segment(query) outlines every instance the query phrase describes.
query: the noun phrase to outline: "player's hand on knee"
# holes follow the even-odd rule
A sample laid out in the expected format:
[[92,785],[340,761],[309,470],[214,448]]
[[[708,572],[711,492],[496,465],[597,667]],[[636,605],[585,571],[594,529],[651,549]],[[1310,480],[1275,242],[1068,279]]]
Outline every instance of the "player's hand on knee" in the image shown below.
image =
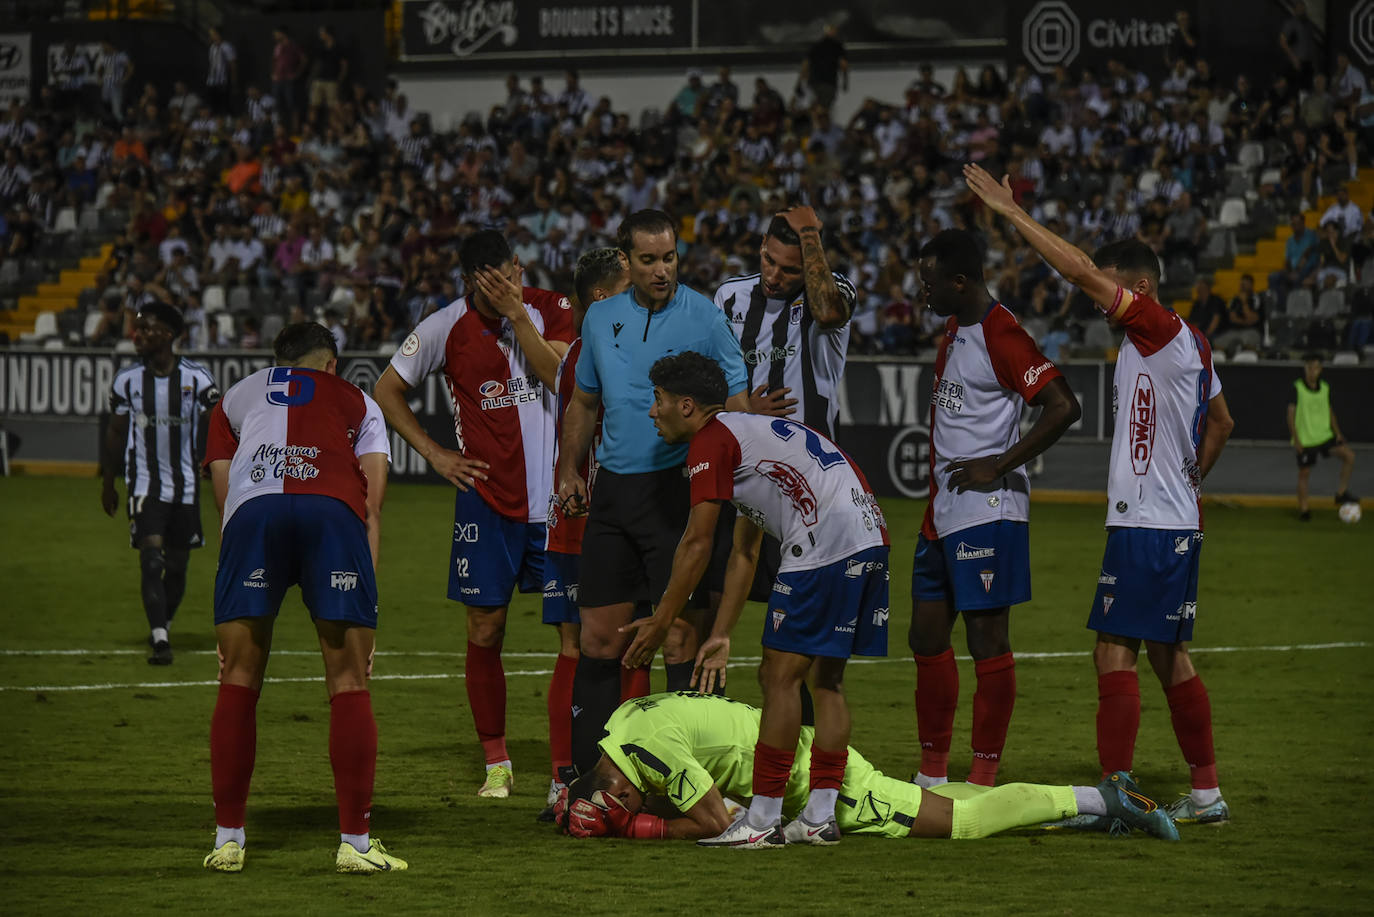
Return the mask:
[[729,659],[730,641],[728,636],[711,636],[700,648],[696,657],[691,684],[703,693],[711,693],[717,685],[723,689],[726,683],[726,667]]

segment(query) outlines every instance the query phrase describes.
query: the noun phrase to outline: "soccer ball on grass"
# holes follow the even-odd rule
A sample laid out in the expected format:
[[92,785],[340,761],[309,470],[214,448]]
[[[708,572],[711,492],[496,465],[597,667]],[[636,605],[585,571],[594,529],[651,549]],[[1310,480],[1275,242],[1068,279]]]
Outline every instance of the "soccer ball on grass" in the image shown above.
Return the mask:
[[1352,501],[1341,504],[1338,510],[1338,515],[1342,522],[1349,524],[1354,524],[1359,522],[1362,516],[1361,505],[1357,502]]

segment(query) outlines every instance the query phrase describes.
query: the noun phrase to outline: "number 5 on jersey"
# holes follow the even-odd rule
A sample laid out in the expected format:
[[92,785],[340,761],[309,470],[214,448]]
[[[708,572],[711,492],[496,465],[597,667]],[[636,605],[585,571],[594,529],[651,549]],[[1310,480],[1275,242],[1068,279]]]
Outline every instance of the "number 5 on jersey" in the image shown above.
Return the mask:
[[265,397],[269,404],[287,407],[303,405],[310,402],[314,397],[316,382],[309,374],[292,367],[274,367],[269,374]]

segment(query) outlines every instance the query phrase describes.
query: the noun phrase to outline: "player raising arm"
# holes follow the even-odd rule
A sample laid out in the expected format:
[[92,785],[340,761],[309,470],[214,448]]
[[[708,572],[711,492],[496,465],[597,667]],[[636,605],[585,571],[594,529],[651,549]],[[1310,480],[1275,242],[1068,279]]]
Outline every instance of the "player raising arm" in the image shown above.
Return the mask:
[[[1113,400],[1117,407],[1108,481],[1107,545],[1088,626],[1099,633],[1093,655],[1098,677],[1097,743],[1102,772],[1129,771],[1141,714],[1136,662],[1142,640],[1169,704],[1173,727],[1191,775],[1191,792],[1169,807],[1179,823],[1221,823],[1230,817],[1218,784],[1209,696],[1187,653],[1196,615],[1200,549],[1202,545],[1201,482],[1216,462],[1234,426],[1213,367],[1210,347],[1201,332],[1156,301],[1160,272],[1157,256],[1144,243],[1131,239],[1108,244],[1092,257],[1040,226],[1014,202],[1008,178],[999,183],[977,165],[964,166],[965,181],[993,212],[1007,218],[1049,264],[1086,293],[1125,335],[1115,368]],[[1104,827],[1102,820],[1088,820],[1086,827]]]
[[[750,777],[761,727],[759,709],[722,697],[680,692],[654,695],[625,702],[611,717],[596,766],[569,786],[558,807],[559,826],[576,837],[610,836],[643,839],[705,839],[730,825],[727,797],[743,798],[752,792]],[[846,748],[836,811],[838,831],[892,837],[976,839],[1010,829],[1064,818],[1097,817],[1114,824],[1116,837],[1136,829],[1174,841],[1178,832],[1165,812],[1141,793],[1126,773],[1112,774],[1095,787],[1015,783],[985,790],[948,786],[928,790],[881,774],[853,748]],[[797,823],[809,797],[806,760],[816,752],[811,728],[801,729],[796,749],[798,765],[785,777],[783,811]],[[835,843],[832,839],[804,843]]]
[[333,336],[321,324],[299,323],[284,328],[273,345],[278,366],[258,371],[230,388],[212,415],[206,459],[223,523],[214,599],[216,634],[223,664],[209,738],[216,825],[215,849],[203,861],[208,869],[235,873],[243,868],[245,811],[256,751],[256,712],[277,613],[287,588],[298,583],[319,637],[330,704],[329,753],[334,775],[341,836],[335,868],[344,873],[402,870],[407,866],[368,835],[378,739],[367,683],[377,619],[376,566],[389,451],[386,429],[378,405],[354,386],[336,377],[337,353]]

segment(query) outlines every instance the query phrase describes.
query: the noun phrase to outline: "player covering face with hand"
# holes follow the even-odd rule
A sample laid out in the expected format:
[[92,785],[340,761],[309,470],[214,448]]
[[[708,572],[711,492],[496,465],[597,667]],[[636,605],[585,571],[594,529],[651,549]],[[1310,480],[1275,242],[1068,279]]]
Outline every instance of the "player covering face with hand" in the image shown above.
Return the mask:
[[[761,710],[727,698],[688,692],[652,695],[626,702],[611,716],[596,767],[569,786],[558,807],[559,828],[577,837],[621,837],[643,839],[701,839],[716,835],[731,824],[726,797],[747,798],[751,791],[752,760],[759,733]],[[985,790],[967,785],[946,785],[930,790],[883,775],[855,750],[849,747],[835,814],[840,832],[897,837],[976,839],[1011,829],[1081,815],[1095,815],[1111,821],[1115,837],[1137,829],[1163,839],[1178,840],[1173,821],[1123,773],[1113,774],[1096,787],[1042,785],[1015,783]],[[808,760],[813,753],[811,728],[801,729],[794,763],[785,785],[784,813],[796,817],[809,799]]]

